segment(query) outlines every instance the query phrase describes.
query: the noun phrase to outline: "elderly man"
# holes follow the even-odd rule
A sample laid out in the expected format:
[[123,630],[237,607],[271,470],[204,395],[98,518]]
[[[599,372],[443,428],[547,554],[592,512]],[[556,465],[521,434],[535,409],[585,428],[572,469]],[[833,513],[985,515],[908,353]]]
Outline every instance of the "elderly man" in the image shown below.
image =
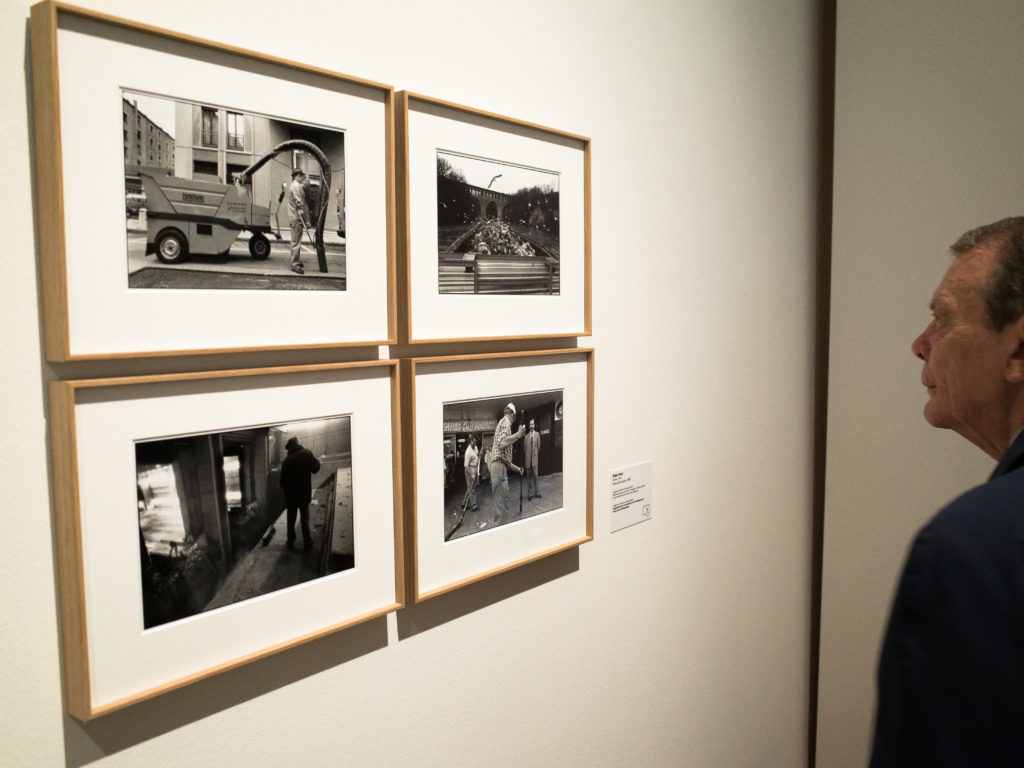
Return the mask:
[[503,416],[496,427],[490,452],[488,468],[490,476],[493,504],[493,525],[510,522],[508,500],[509,495],[508,480],[508,469],[521,473],[521,469],[512,463],[512,445],[526,433],[522,424],[514,434],[511,430],[516,411],[514,404],[510,402],[504,409]]
[[921,378],[929,396],[923,414],[932,426],[955,430],[998,461],[989,481],[955,499],[926,524],[912,543],[897,591],[883,644],[878,673],[878,707],[871,768],[919,766],[1024,766],[1024,434],[1024,216],[973,229],[952,245],[953,261],[931,299],[932,320],[911,347],[924,364]]
[[536,429],[534,419],[529,419],[529,430],[524,439],[524,468],[526,473],[528,501],[534,497],[541,498],[538,488],[537,479],[537,471],[539,463],[540,436]]
[[462,511],[480,509],[477,503],[476,488],[479,479],[479,454],[476,444],[476,437],[470,433],[464,455],[464,472],[467,489],[462,502]]
[[304,189],[305,175],[301,169],[295,168],[292,172],[292,180],[287,194],[290,231],[291,270],[298,274],[304,274],[304,269],[301,262],[301,246],[303,230],[307,228],[308,206],[306,202]]

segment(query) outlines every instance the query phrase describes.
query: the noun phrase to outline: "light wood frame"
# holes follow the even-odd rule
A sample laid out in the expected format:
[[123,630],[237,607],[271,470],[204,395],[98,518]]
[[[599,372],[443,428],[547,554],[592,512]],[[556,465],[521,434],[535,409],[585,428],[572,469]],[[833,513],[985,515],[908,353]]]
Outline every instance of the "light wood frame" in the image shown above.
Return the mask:
[[[594,350],[586,348],[412,358],[401,360],[403,431],[403,466],[405,490],[406,596],[409,601],[421,601],[575,547],[593,539],[593,436],[594,414]],[[440,583],[432,576],[430,585],[424,582],[420,547],[428,535],[438,539],[441,530],[424,526],[426,505],[432,506],[433,522],[437,522],[438,499],[420,499],[420,469],[427,473],[436,472],[436,456],[432,453],[424,457],[416,456],[420,430],[431,430],[425,435],[428,441],[442,434],[441,426],[421,424],[422,416],[417,415],[417,383],[428,372],[451,372],[472,378],[482,372],[504,376],[516,369],[525,369],[525,377],[529,378],[531,369],[577,363],[585,367],[578,391],[585,395],[582,455],[574,465],[580,468],[572,483],[563,485],[563,510],[551,510],[575,515],[571,522],[571,533],[560,540],[520,551],[518,556],[492,562],[486,567]],[[537,535],[552,520],[543,513],[492,530],[496,533],[526,523],[534,529],[530,533],[533,542],[545,540]],[[487,392],[486,398],[508,394],[500,382],[495,390]],[[472,548],[475,534],[459,540]],[[574,510],[566,499],[570,494],[579,507]],[[483,389],[495,386],[493,381],[483,385]],[[441,404],[434,398],[430,406]]]
[[[83,722],[397,610],[405,604],[403,547],[398,362],[386,360],[284,367],[50,382],[50,415],[66,699],[67,711]],[[124,602],[105,606],[95,593],[97,573],[101,572],[104,588],[119,575],[117,563],[96,556],[109,545],[84,510],[97,511],[97,501],[80,471],[80,410],[99,400],[118,408],[139,398],[174,408],[174,397],[183,394],[193,399],[219,397],[214,405],[223,406],[227,398],[274,398],[274,386],[282,387],[272,408],[300,413],[309,406],[291,399],[284,405],[283,395],[326,386],[316,398],[328,398],[333,409],[336,392],[345,395],[347,385],[376,393],[369,398],[385,404],[390,414],[353,411],[352,418],[362,420],[359,435],[370,435],[382,445],[391,442],[390,462],[381,464],[379,455],[362,452],[353,440],[353,465],[379,468],[379,478],[365,471],[354,480],[364,488],[356,496],[356,562],[364,565],[216,610],[197,614],[186,620],[157,626],[156,631],[217,617],[219,632],[211,626],[190,628],[192,645],[204,647],[222,632],[231,633],[246,615],[238,611],[270,596],[281,596],[278,609],[295,609],[312,629],[291,637],[286,627],[267,629],[277,639],[265,645],[238,629],[238,637],[224,641],[245,647],[245,652],[227,657],[111,699],[99,700],[94,683],[97,668],[110,661],[96,663],[96,643],[108,642],[92,608],[100,604],[104,616],[124,610]],[[386,598],[350,616],[333,603],[311,609],[305,604],[318,599],[305,589],[365,569],[369,562],[373,590]],[[390,488],[393,510],[369,524],[373,511],[361,509],[358,502],[375,488]],[[338,581],[330,586],[330,595],[353,586]],[[126,643],[147,642],[142,627]],[[371,525],[383,526],[367,539],[360,538]],[[360,554],[360,542],[372,542],[371,551]],[[135,422],[119,430],[129,434],[140,427]],[[257,621],[258,631],[275,622]],[[252,414],[251,424],[260,423],[260,414]],[[84,441],[90,443],[88,419]],[[117,472],[135,472],[135,466]],[[393,567],[394,580],[386,575]],[[353,401],[365,396],[355,392]]]
[[[244,350],[310,349],[389,344],[395,342],[397,324],[394,197],[394,90],[391,86],[153,26],[50,0],[45,0],[31,7],[31,58],[32,62],[38,230],[44,317],[44,347],[47,360],[59,362],[77,360],[139,358],[220,353]],[[384,190],[383,213],[387,232],[378,235],[385,245],[385,296],[380,296],[380,326],[387,338],[344,337],[344,324],[338,323],[338,338],[319,337],[312,344],[299,335],[295,340],[259,341],[205,346],[200,342],[179,348],[78,350],[73,343],[69,306],[70,300],[65,201],[65,162],[61,142],[61,86],[59,75],[58,27],[64,20],[99,24],[111,38],[152,41],[154,46],[183,46],[196,59],[207,56],[232,63],[238,71],[248,66],[252,71],[288,73],[290,78],[301,78],[303,83],[331,82],[372,95],[383,103],[383,159],[380,170]],[[272,305],[262,309],[269,314],[275,312]],[[126,323],[137,322],[137,318],[125,318]],[[290,293],[285,290],[260,293]],[[353,254],[347,253],[349,266]]]
[[[396,125],[397,163],[396,167],[398,252],[399,256],[398,279],[399,306],[398,323],[399,342],[404,344],[449,342],[468,339],[491,340],[518,338],[547,338],[591,335],[591,138],[420,94],[402,90],[397,92]],[[456,322],[438,332],[420,331],[416,316],[425,314],[417,309],[417,301],[413,261],[418,244],[414,242],[412,218],[419,209],[410,185],[412,173],[411,142],[417,139],[410,131],[410,112],[424,111],[498,134],[507,133],[542,145],[546,143],[572,147],[581,154],[581,247],[578,285],[567,284],[564,271],[560,276],[562,291],[579,291],[579,313],[558,324],[529,328],[517,327],[515,321],[502,330],[475,335],[462,332]],[[452,304],[460,308],[452,313],[460,318],[465,310],[473,314],[490,311],[486,295],[454,295]],[[517,312],[546,313],[544,306],[525,302],[537,296],[512,297],[506,309],[513,317]],[[437,293],[436,267],[432,292]],[[471,308],[467,306],[467,298],[475,301]]]

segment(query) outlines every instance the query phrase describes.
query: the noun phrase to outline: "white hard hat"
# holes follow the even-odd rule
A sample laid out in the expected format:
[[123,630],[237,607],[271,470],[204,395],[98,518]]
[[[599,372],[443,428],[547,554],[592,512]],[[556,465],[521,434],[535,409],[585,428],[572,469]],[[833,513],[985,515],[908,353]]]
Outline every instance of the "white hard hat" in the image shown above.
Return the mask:
[[509,402],[506,407],[506,410],[510,410],[512,412],[513,416],[516,414],[516,409],[513,403]]

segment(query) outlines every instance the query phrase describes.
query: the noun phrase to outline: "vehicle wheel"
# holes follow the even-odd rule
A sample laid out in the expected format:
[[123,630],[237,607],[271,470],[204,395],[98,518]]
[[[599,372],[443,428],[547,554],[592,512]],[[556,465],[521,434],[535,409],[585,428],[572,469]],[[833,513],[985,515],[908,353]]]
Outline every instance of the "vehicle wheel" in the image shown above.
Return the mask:
[[254,233],[249,240],[249,250],[251,255],[254,260],[265,260],[269,257],[270,251],[270,243],[268,239],[260,233]]
[[156,256],[160,262],[170,264],[180,263],[186,260],[188,255],[188,249],[187,242],[183,235],[179,232],[174,230],[170,230],[160,234],[156,243]]

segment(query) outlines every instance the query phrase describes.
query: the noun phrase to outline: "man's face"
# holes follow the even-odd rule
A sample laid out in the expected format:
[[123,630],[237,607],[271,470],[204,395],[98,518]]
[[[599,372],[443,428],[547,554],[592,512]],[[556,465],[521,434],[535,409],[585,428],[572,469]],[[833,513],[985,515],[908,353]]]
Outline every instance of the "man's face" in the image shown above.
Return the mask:
[[529,429],[531,432],[535,431],[535,425],[534,420],[531,419],[529,422]]
[[952,429],[979,445],[979,438],[987,443],[995,437],[1005,439],[998,431],[1005,429],[1011,391],[1006,378],[1007,364],[1016,347],[1012,324],[999,333],[986,324],[983,288],[997,257],[989,249],[979,248],[955,258],[933,295],[931,306],[933,319],[912,345],[912,352],[925,362],[921,377],[930,397],[924,408],[925,419],[933,426]]

